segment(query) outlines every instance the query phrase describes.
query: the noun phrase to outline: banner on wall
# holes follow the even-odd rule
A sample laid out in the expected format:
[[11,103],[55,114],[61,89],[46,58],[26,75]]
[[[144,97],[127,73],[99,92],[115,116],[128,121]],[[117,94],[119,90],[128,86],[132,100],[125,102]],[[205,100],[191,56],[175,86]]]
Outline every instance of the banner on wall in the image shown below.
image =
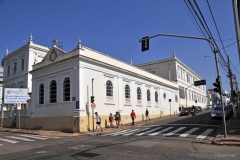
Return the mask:
[[15,104],[19,103],[23,104],[27,104],[28,96],[28,89],[26,88],[4,88],[4,104]]

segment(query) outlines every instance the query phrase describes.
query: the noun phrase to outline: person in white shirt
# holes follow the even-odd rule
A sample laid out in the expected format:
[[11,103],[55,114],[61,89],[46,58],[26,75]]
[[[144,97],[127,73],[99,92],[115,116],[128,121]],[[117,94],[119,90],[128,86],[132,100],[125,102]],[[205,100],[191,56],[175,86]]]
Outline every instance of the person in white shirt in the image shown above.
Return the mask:
[[101,119],[100,115],[96,112],[95,111],[96,119],[96,129],[97,131],[97,127],[101,127],[100,128],[102,131],[103,133],[103,130],[101,126]]

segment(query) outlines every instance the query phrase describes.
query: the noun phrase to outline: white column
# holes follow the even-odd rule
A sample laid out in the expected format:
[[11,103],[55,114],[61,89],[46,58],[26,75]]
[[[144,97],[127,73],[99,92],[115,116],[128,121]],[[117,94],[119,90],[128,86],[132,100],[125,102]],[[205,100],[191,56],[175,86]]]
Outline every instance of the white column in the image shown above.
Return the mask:
[[80,67],[80,69],[79,73],[80,71],[79,78],[80,83],[79,88],[80,86],[79,91],[79,99],[80,97],[79,102],[79,110],[85,110],[84,101],[84,78],[85,80],[84,73],[84,68]]

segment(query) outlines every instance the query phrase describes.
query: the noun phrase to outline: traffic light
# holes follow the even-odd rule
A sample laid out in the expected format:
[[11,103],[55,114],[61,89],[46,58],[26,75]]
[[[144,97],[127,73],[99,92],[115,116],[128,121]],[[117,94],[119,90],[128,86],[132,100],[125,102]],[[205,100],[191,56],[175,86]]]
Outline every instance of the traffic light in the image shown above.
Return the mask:
[[217,88],[214,88],[215,93],[216,92],[220,92],[219,93],[221,92],[220,85],[219,78],[216,78],[216,82],[212,84]]
[[141,41],[142,43],[142,52],[145,51],[149,50],[149,36],[145,36],[147,37],[143,37]]
[[94,96],[91,96],[91,103],[95,102],[94,101]]

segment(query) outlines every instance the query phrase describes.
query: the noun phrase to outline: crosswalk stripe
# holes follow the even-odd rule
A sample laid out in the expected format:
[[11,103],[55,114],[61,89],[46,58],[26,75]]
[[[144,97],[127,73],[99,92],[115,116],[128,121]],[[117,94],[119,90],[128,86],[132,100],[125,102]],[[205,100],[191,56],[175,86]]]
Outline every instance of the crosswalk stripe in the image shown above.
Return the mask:
[[203,139],[215,129],[208,129],[206,130],[202,133],[202,134],[195,138],[198,139]]
[[127,129],[125,130],[124,130],[117,132],[112,133],[103,135],[103,136],[114,135],[118,135],[119,133],[121,133],[119,134],[124,133],[131,130],[133,129]]
[[153,129],[142,133],[136,134],[136,136],[140,136],[154,131],[159,129],[163,127],[158,127]]
[[19,136],[25,137],[29,137],[35,139],[45,140],[49,138],[47,138],[39,137],[35,135],[30,136],[32,135],[21,135]]
[[[142,132],[140,131],[148,130],[150,128],[145,128],[140,130],[136,131],[138,132]],[[125,136],[134,134],[134,132],[129,133],[128,131],[128,134],[122,134]]]
[[116,135],[119,135],[127,133],[131,133],[139,130],[140,129],[136,129],[132,130],[119,133],[114,134]]
[[33,140],[25,138],[12,136],[5,136],[7,137],[15,139],[19,139],[25,141],[36,141],[34,140]]
[[181,127],[173,131],[163,135],[164,136],[170,136],[186,128],[187,127]]
[[194,132],[200,128],[192,128],[192,129],[188,131],[183,134],[180,135],[180,137],[186,137],[190,134]]
[[56,138],[57,139],[61,137],[56,137],[46,136],[40,135],[36,135],[37,137],[50,138]]
[[169,128],[165,128],[165,129],[158,132],[155,132],[147,135],[151,136],[154,136],[169,130],[173,128],[174,127],[167,127]]
[[0,141],[3,141],[15,144],[16,143],[18,143],[18,141],[8,140],[10,139],[4,139],[0,138]]
[[140,130],[138,129],[135,129],[128,131],[116,134],[117,135],[128,133],[130,133]]
[[3,146],[3,144],[0,144],[0,146]]

